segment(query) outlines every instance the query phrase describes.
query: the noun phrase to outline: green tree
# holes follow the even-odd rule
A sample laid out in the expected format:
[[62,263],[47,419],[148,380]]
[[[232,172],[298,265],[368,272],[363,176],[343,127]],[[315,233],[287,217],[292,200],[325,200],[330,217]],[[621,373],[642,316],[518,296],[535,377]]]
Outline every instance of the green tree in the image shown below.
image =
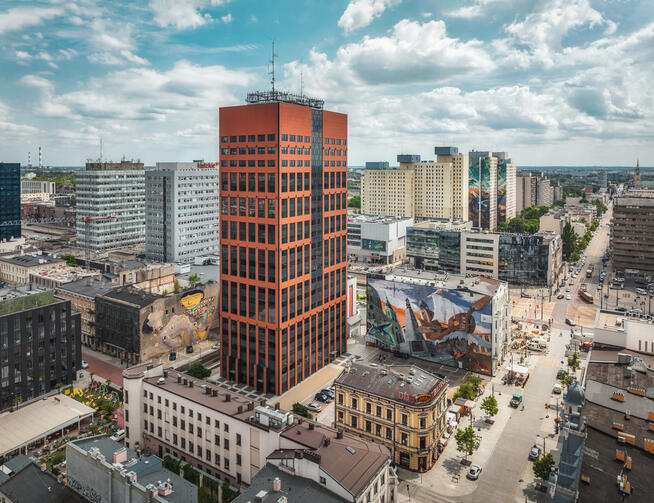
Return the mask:
[[165,289],[162,291],[162,295],[165,296],[167,296],[169,292],[167,291],[169,290]]
[[469,373],[466,377],[465,381],[471,385],[476,396],[477,395],[478,395],[481,389],[482,380],[479,376],[475,374]]
[[547,453],[533,463],[533,471],[535,476],[543,481],[549,480],[550,475],[552,468],[554,465],[554,461],[553,457],[551,453]]
[[178,280],[176,279],[174,282],[174,293],[179,293],[180,289],[180,285]]
[[218,503],[218,499],[217,498],[212,496],[211,492],[205,487],[198,487],[198,503]]
[[572,385],[574,381],[574,378],[569,372],[565,371],[561,371],[557,377],[557,378],[561,383],[563,385],[567,388],[571,385]]
[[292,409],[295,414],[311,419],[312,415],[309,411],[307,407],[302,404],[298,402],[297,402],[293,404]]
[[64,260],[65,260],[67,265],[71,267],[77,267],[77,263],[76,258],[74,255],[69,254],[65,254],[60,257]]
[[598,199],[594,199],[592,203],[592,204],[596,205],[598,217],[605,213],[608,209],[608,208],[605,203]]
[[222,502],[224,503],[228,503],[235,499],[238,494],[238,493],[231,489],[229,482],[225,480],[222,485],[221,492],[222,490]]
[[194,285],[200,282],[200,278],[198,274],[197,273],[193,273],[193,274],[189,276],[188,280],[191,287],[196,286]]
[[178,475],[180,474],[181,460],[176,459],[168,455],[165,455],[162,461],[162,466],[172,472]]
[[592,232],[596,231],[599,226],[599,222],[597,221],[593,221],[591,225],[590,224],[590,229]]
[[474,387],[471,383],[467,382],[460,383],[460,385],[458,390],[454,393],[454,399],[463,398],[468,400],[472,400],[476,398],[477,394]]
[[76,198],[75,196],[71,196],[70,199],[70,205],[75,206],[76,204]]
[[568,365],[572,370],[573,372],[580,368],[581,365],[579,357],[577,352],[575,351],[572,355],[568,357]]
[[490,417],[492,417],[498,413],[498,403],[496,398],[492,394],[483,400],[481,405],[481,409]]
[[348,207],[359,208],[361,208],[361,200],[360,196],[355,196],[348,200]]
[[473,454],[475,447],[477,437],[475,431],[472,426],[468,426],[463,429],[458,429],[455,435],[455,439],[457,444],[457,450],[465,455],[465,459],[467,460],[467,457]]
[[200,362],[194,364],[186,371],[187,375],[198,378],[199,379],[203,379],[211,375],[211,371],[204,366]]
[[576,244],[578,236],[574,231],[570,222],[567,222],[564,227],[561,235],[563,250],[563,256],[564,260],[569,261],[572,253],[576,251]]

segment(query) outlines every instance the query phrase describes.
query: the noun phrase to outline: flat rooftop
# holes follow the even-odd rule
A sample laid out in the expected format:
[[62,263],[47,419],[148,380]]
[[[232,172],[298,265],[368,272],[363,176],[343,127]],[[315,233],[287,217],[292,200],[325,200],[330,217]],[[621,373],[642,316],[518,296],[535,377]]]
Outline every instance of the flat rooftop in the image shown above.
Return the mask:
[[94,298],[97,295],[103,295],[112,289],[116,288],[116,284],[111,282],[111,278],[104,275],[100,276],[96,276],[80,279],[63,284],[57,287],[57,291],[61,291],[79,295],[81,296]]
[[7,294],[0,296],[0,316],[6,316],[18,312],[36,308],[55,303],[61,300],[55,299],[53,291],[33,290],[21,291],[23,290],[10,290]]
[[162,297],[150,293],[132,286],[118,286],[102,295],[103,298],[111,299],[121,301],[125,303],[141,307],[145,307],[153,303],[153,302]]
[[36,401],[17,410],[0,415],[0,456],[3,456],[37,440],[91,415],[95,413],[95,409],[87,406],[63,394]]
[[14,265],[18,266],[27,267],[35,267],[41,265],[51,264],[58,263],[62,263],[66,262],[61,258],[57,258],[47,255],[22,255],[9,258],[0,258],[0,261]]
[[[335,383],[357,390],[386,398],[398,402],[414,404],[420,406],[430,404],[434,399],[447,390],[447,381],[430,373],[415,365],[380,366],[375,363],[354,362],[349,369],[345,369],[335,381]],[[418,397],[426,397],[424,402]]]
[[168,481],[172,484],[173,492],[167,496],[158,495],[161,500],[173,503],[184,503],[192,500],[193,495],[197,492],[197,486],[163,467],[161,459],[155,456],[140,456],[131,449],[125,448],[123,444],[115,441],[105,435],[99,435],[69,442],[76,447],[88,453],[96,449],[103,455],[108,463],[112,464],[114,453],[125,449],[127,452],[126,461],[113,465],[117,471],[124,470],[136,472],[136,482],[145,488],[149,483],[158,486],[161,481]]
[[424,221],[414,222],[414,224],[407,229],[439,230],[448,231],[456,231],[472,229],[472,221],[461,221],[439,220],[426,220]]
[[31,462],[0,485],[0,492],[7,497],[9,501],[16,503],[40,502],[47,503],[88,503],[87,499],[77,493],[69,487],[58,481],[56,476],[47,470],[43,470],[36,464]]
[[389,224],[414,220],[410,217],[388,216],[371,215],[363,214],[348,214],[348,223],[359,224],[370,223],[385,224]]
[[[413,268],[409,266],[386,268],[382,276],[388,281],[394,281],[408,283],[428,285],[433,284],[438,287],[450,289],[464,289],[480,294],[493,296],[504,282],[480,276],[469,277],[441,272],[424,271]],[[369,273],[369,277],[378,277],[379,275]]]

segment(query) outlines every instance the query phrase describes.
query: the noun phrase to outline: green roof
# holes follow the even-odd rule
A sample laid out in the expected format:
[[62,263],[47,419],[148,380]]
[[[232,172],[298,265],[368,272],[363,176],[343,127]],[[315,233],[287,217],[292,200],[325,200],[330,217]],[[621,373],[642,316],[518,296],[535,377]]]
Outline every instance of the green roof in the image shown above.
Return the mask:
[[0,316],[8,315],[17,312],[35,308],[54,303],[58,300],[54,298],[54,291],[47,291],[35,294],[30,294],[0,302]]

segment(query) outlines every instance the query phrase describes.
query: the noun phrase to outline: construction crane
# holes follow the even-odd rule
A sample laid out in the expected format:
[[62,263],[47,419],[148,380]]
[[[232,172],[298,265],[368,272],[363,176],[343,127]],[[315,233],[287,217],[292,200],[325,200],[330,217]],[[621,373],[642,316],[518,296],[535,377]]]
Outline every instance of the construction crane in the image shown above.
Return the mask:
[[94,217],[89,215],[84,218],[85,226],[85,240],[84,244],[85,252],[85,259],[86,269],[90,271],[90,248],[89,231],[90,223],[92,222],[111,221],[116,220],[116,216],[98,216]]

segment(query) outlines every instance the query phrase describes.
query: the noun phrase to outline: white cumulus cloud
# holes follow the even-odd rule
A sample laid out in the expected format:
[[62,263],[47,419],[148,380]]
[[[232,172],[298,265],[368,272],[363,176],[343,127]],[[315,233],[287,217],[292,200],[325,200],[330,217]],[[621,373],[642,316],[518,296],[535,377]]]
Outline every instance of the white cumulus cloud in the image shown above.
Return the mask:
[[399,4],[403,0],[351,0],[338,22],[338,26],[342,28],[346,34],[369,25],[375,18],[380,17],[387,8]]

